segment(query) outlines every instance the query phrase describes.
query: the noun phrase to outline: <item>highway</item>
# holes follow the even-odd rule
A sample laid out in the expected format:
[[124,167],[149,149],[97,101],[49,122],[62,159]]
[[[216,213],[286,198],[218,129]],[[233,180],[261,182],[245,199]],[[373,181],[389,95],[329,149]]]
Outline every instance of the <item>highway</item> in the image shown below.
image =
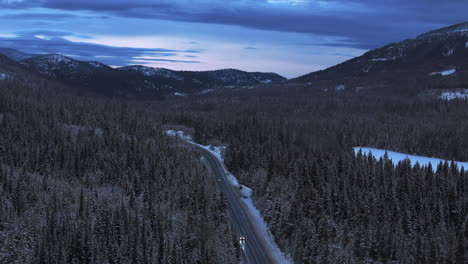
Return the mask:
[[243,199],[240,195],[238,189],[229,182],[225,171],[223,165],[215,156],[205,149],[197,147],[200,151],[205,159],[215,178],[219,189],[224,192],[227,202],[228,217],[232,225],[237,231],[239,238],[242,236],[246,238],[244,242],[240,242],[244,263],[259,264],[267,264],[274,263],[277,262],[269,256],[267,250],[265,250],[263,240],[264,238],[258,234],[255,229],[255,225],[250,217],[246,207],[239,199]]

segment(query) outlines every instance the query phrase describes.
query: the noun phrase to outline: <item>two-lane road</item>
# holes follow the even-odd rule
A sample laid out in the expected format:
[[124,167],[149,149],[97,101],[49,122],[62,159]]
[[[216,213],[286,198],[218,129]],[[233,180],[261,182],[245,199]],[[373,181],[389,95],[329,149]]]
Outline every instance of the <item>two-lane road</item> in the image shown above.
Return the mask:
[[276,263],[268,254],[264,247],[263,238],[256,233],[255,226],[245,207],[240,200],[241,198],[237,189],[229,181],[223,166],[217,158],[211,153],[205,149],[199,148],[218,183],[220,190],[224,192],[227,200],[227,204],[228,216],[237,232],[238,232],[239,237],[245,237],[245,241],[240,243],[243,257],[246,263],[259,264],[264,264]]

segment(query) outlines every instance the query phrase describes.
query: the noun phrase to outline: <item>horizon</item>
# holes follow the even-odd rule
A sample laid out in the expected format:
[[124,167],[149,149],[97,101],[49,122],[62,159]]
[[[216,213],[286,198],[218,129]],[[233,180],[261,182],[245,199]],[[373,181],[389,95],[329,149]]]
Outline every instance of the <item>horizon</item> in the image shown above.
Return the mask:
[[235,0],[227,1],[205,0],[196,2],[186,0],[168,1],[128,0],[71,3],[63,0],[23,1],[1,0],[0,5],[0,47],[11,48],[27,53],[40,54],[58,53],[81,61],[97,61],[113,67],[137,65],[181,71],[201,71],[227,69],[235,69],[250,72],[274,72],[289,79],[327,68],[361,55],[369,50],[406,39],[415,37],[428,31],[466,21],[464,11],[468,7],[468,3],[456,0],[439,7],[436,1],[413,1],[409,3],[399,0],[380,3],[364,0],[355,1],[259,0],[245,1]]

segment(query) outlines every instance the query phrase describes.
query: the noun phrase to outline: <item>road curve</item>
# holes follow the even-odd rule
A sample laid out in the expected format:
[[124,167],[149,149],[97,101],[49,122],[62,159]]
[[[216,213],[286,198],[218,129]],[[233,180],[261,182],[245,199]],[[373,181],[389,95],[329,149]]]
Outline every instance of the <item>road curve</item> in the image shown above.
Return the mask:
[[236,187],[231,184],[228,179],[222,164],[214,155],[205,149],[198,147],[204,158],[207,164],[210,168],[216,180],[219,189],[224,192],[227,202],[228,217],[236,230],[239,237],[245,237],[245,242],[241,242],[242,257],[243,257],[245,263],[258,264],[268,264],[276,262],[269,255],[264,247],[263,238],[256,233],[255,226],[252,221],[251,218],[240,200],[241,198]]

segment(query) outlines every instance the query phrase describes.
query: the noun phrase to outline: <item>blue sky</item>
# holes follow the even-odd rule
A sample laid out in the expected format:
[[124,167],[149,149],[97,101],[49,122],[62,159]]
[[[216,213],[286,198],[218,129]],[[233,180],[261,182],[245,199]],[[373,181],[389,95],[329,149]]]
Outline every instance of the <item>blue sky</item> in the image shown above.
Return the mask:
[[210,70],[224,68],[237,68],[242,70],[276,72],[287,77],[294,77],[331,66],[383,45],[414,37],[429,30],[468,20],[468,1],[462,0],[441,1],[427,0],[353,0],[349,1],[307,0],[87,0],[0,0],[0,47],[10,47],[32,53],[60,53],[82,60],[95,60],[114,66],[137,64],[181,70]]

